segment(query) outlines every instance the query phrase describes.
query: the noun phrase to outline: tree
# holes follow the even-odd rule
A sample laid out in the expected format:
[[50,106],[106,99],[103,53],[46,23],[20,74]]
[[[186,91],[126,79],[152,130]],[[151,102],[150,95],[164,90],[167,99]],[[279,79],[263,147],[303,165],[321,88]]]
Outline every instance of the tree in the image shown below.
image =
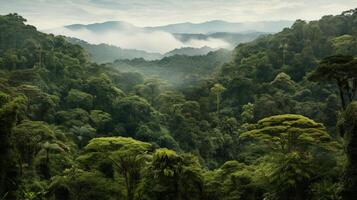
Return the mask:
[[113,75],[113,82],[120,86],[120,88],[124,88],[122,89],[127,93],[133,90],[137,84],[138,85],[143,84],[144,80],[143,76],[139,73],[135,72],[122,72],[117,75]]
[[296,89],[296,83],[292,80],[290,76],[283,72],[280,72],[271,83],[272,86],[276,88],[280,89],[288,93],[294,92]]
[[[249,166],[239,162],[235,160],[231,160],[224,163],[217,169],[205,172],[204,175],[205,182],[204,199],[211,200],[229,199],[236,200],[248,200],[263,199],[263,191],[267,189],[261,180],[260,173],[261,167],[256,165],[254,166]],[[264,165],[265,169],[266,169],[270,166]]]
[[286,53],[287,55],[289,45],[285,42],[283,43],[278,47],[281,49],[282,49],[282,59],[283,63],[282,61],[282,66],[283,66],[287,63],[285,62],[286,60]]
[[55,114],[55,122],[58,124],[60,124],[69,128],[76,126],[79,127],[87,125],[89,121],[89,113],[86,111],[80,108],[74,108],[76,109],[72,109],[64,111],[65,110],[60,111]]
[[352,36],[347,34],[345,35],[339,36],[332,39],[329,41],[331,42],[336,54],[347,55],[354,55],[357,43],[356,44],[356,39]]
[[81,108],[86,110],[90,110],[92,108],[93,104],[93,96],[89,94],[76,89],[71,89],[65,99],[66,103],[67,104],[69,108]]
[[143,143],[138,143],[138,145],[133,145],[129,146],[125,149],[123,148],[113,153],[110,157],[113,162],[118,170],[119,173],[124,177],[125,181],[126,188],[127,200],[134,200],[135,191],[139,182],[141,178],[141,172],[148,158],[147,152],[150,146]]
[[23,96],[20,96],[13,99],[8,95],[0,91],[0,153],[0,197],[7,196],[7,198],[15,198],[13,195],[13,191],[16,190],[17,177],[16,166],[14,160],[11,139],[13,132],[13,128],[19,118],[20,113],[25,111],[27,106],[27,98]]
[[297,102],[288,95],[285,91],[281,91],[279,90],[277,91],[273,89],[274,92],[270,92],[270,94],[268,94],[264,93],[258,96],[256,96],[256,101],[255,99],[253,114],[254,112],[254,120],[258,120],[269,116],[282,114],[289,113],[297,113],[296,106]]
[[109,77],[105,74],[101,74],[100,76],[92,77],[89,78],[86,87],[86,92],[90,94],[94,97],[93,102],[95,106],[96,109],[100,109],[107,112],[110,112],[112,104],[116,99],[124,97],[125,95],[121,90],[114,85]]
[[142,123],[146,123],[152,120],[154,120],[154,111],[150,104],[143,98],[142,98],[138,96],[131,96],[116,100],[115,100],[112,106],[112,111],[114,118],[115,121],[122,123],[125,125],[126,132],[129,134],[132,134],[137,132],[138,128]]
[[314,81],[325,82],[336,82],[339,89],[341,102],[343,111],[345,110],[348,104],[353,101],[357,91],[357,60],[351,56],[339,55],[335,55],[326,58],[322,60],[317,69],[310,75],[309,79]]
[[216,112],[217,110],[217,114],[219,117],[220,107],[220,103],[221,93],[222,93],[227,89],[224,86],[218,83],[217,83],[211,88],[211,92],[216,95],[216,103],[217,107]]
[[9,70],[16,70],[18,66],[19,62],[20,64],[20,59],[18,55],[16,54],[16,50],[15,52],[12,48],[12,50],[9,50],[5,52],[3,56],[3,60],[5,67]]
[[270,183],[270,188],[267,194],[267,199],[277,199],[302,200],[308,198],[307,192],[311,183],[318,177],[320,177],[327,173],[336,165],[336,161],[330,162],[331,159],[334,160],[333,153],[338,151],[341,146],[338,142],[333,140],[326,130],[324,126],[306,117],[300,115],[286,114],[282,115],[272,116],[258,121],[258,123],[251,126],[249,131],[245,132],[240,135],[241,140],[251,139],[261,141],[273,149],[275,154],[274,169],[269,177]]
[[357,199],[357,192],[356,194],[357,187],[357,148],[356,150],[357,144],[357,102],[352,102],[347,108],[344,115],[344,125],[346,133],[345,142],[346,140],[347,167],[346,165],[345,173],[343,179],[343,188],[341,194],[344,199]]
[[157,97],[157,105],[158,109],[161,113],[170,114],[172,111],[173,113],[174,105],[177,104],[181,104],[185,102],[185,99],[183,95],[177,92],[169,91],[171,92],[165,92],[161,94]]
[[37,154],[41,149],[41,145],[47,141],[55,140],[55,136],[53,132],[47,124],[43,122],[35,121],[24,120],[17,126],[14,129],[13,138],[14,136],[14,144],[19,154],[19,160],[20,172],[22,175],[22,165],[26,163],[31,169],[33,166],[33,160]]
[[[71,163],[60,163],[66,161],[68,162],[70,155],[71,145],[64,136],[63,132],[56,127],[41,121],[22,120],[14,129],[12,138],[13,137],[14,150],[16,150],[18,162],[19,172],[20,176],[38,175],[47,179],[56,174]],[[37,174],[35,174],[35,169],[38,169]]]
[[17,86],[17,90],[27,96],[29,102],[28,111],[28,116],[33,120],[41,120],[43,121],[47,119],[53,119],[54,115],[55,112],[60,100],[58,96],[54,95],[51,95],[45,92],[38,87],[33,85],[24,84],[18,87]]
[[147,197],[143,199],[179,200],[200,199],[203,191],[203,180],[201,176],[201,170],[197,158],[191,155],[179,155],[174,151],[170,150],[163,148],[165,149],[157,149],[154,154],[146,176],[139,192],[139,196]]
[[88,124],[83,124],[85,125],[77,126],[72,126],[69,130],[72,135],[77,137],[74,137],[77,139],[77,143],[80,148],[84,147],[88,142],[96,136],[96,129],[95,129]]
[[135,86],[135,90],[137,95],[141,96],[148,100],[148,102],[152,105],[154,105],[156,98],[159,96],[163,89],[163,86],[165,83],[156,78],[151,78],[153,79],[148,79],[142,84]]
[[243,110],[241,114],[240,113],[241,122],[244,123],[249,123],[254,117],[254,104],[250,103],[249,103],[245,105],[243,105]]
[[126,190],[126,196],[128,200],[133,200],[136,188],[141,178],[142,170],[147,159],[147,153],[152,149],[150,144],[138,141],[131,138],[117,137],[107,137],[105,138],[96,138],[91,140],[88,145],[84,148],[85,152],[78,158],[82,164],[82,165],[87,166],[92,169],[96,168],[104,173],[108,173],[102,170],[108,170],[108,168],[102,168],[105,160],[109,160],[118,172],[124,179],[124,182]]
[[268,117],[258,121],[258,123],[251,126],[249,131],[243,133],[239,136],[242,140],[250,138],[255,139],[261,140],[270,144],[272,148],[283,153],[299,152],[301,153],[309,151],[312,148],[318,147],[329,150],[336,150],[340,146],[336,140],[335,142],[328,133],[323,125],[312,120],[306,117],[300,115],[290,114],[283,115],[279,115]]
[[[61,145],[53,141],[47,141],[41,144],[41,149],[39,152],[40,154],[42,150],[45,154],[43,158],[40,158],[40,160],[39,169],[45,179],[50,179],[52,174],[51,175],[50,160],[50,154],[53,152],[57,151],[61,152],[65,152],[66,151],[64,150],[69,148],[67,147],[62,144]],[[66,155],[61,155],[64,156]]]
[[124,199],[125,197],[121,190],[121,185],[114,180],[107,179],[100,172],[96,171],[85,171],[80,169],[74,168],[70,168],[64,172],[64,176],[57,176],[53,178],[51,183],[49,187],[47,196],[52,199],[59,200],[103,200]]
[[302,155],[296,152],[292,152],[282,156],[278,159],[277,163],[272,172],[271,176],[269,177],[270,183],[269,191],[265,195],[268,200],[282,199],[291,200],[304,200],[308,198],[308,193],[309,185],[313,176],[310,158]]
[[112,117],[110,114],[100,110],[93,110],[91,111],[90,112],[90,121],[92,125],[93,123],[93,127],[97,129],[97,133],[106,135],[112,128]]

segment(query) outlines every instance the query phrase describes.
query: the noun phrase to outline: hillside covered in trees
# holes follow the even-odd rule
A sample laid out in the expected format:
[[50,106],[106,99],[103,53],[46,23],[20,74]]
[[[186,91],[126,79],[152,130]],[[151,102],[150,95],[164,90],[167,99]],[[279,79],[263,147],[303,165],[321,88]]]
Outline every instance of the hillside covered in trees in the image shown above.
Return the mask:
[[291,28],[287,28],[276,34],[263,36],[251,42],[238,45],[233,52],[218,51],[202,56],[177,55],[154,61],[146,61],[142,59],[120,60],[110,64],[98,64],[90,62],[88,55],[80,46],[71,44],[63,37],[39,32],[18,14],[0,15],[0,199],[51,200],[240,200],[320,200],[357,199],[357,105],[354,101],[357,88],[357,9],[334,16],[326,16],[319,20],[308,22],[297,20]]

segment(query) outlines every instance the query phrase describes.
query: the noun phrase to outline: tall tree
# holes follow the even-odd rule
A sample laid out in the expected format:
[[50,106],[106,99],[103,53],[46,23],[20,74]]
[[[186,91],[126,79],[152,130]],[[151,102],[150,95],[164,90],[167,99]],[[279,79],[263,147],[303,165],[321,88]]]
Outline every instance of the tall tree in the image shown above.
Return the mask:
[[348,200],[357,199],[357,142],[357,102],[352,102],[347,108],[345,112],[344,121],[345,121],[344,125],[346,133],[346,143],[347,159],[347,164],[344,176],[344,181],[342,193],[341,193],[344,200]]
[[357,89],[357,59],[355,59],[351,56],[341,55],[335,55],[326,58],[322,60],[317,69],[310,75],[309,79],[313,81],[323,82],[327,82],[336,83],[339,89],[340,97],[343,110],[345,110],[348,104],[354,100],[356,95]]
[[138,142],[137,145],[128,146],[126,149],[122,148],[111,155],[110,158],[115,165],[119,173],[124,177],[125,181],[126,190],[127,196],[127,200],[134,200],[135,190],[141,178],[141,172],[145,164],[148,159],[147,151],[149,146],[147,144]]
[[18,97],[12,100],[11,97],[1,92],[0,93],[0,147],[0,198],[7,195],[9,199],[13,198],[12,193],[16,188],[16,165],[12,156],[12,148],[11,137],[13,128],[17,122],[19,113],[24,111],[26,107],[27,103],[27,99],[24,97]]
[[224,86],[218,83],[214,85],[211,89],[212,93],[216,95],[216,102],[217,110],[217,114],[219,117],[220,110],[220,106],[221,94],[227,89]]
[[[116,169],[119,175],[124,179],[124,183],[126,191],[127,200],[133,200],[136,189],[142,175],[141,174],[145,164],[148,158],[147,154],[151,148],[151,144],[135,140],[131,138],[117,137],[106,137],[104,138],[96,138],[91,140],[88,145],[84,148],[85,152],[83,154],[79,159],[83,165],[90,166],[90,168],[99,170],[103,173],[108,175],[112,169]],[[109,160],[109,165],[104,167],[103,163],[108,163]]]

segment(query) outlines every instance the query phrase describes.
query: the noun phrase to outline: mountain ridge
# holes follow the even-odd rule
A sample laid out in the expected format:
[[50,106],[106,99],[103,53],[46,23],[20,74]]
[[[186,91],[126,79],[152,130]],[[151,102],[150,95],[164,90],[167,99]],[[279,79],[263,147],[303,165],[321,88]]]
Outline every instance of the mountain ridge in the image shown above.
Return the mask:
[[212,20],[204,22],[198,23],[186,22],[169,24],[157,26],[151,26],[141,27],[125,21],[110,21],[100,22],[88,24],[70,24],[63,27],[73,30],[81,28],[86,28],[92,30],[96,28],[98,30],[103,30],[108,29],[108,26],[121,29],[124,26],[129,27],[135,29],[141,29],[145,31],[162,31],[172,33],[188,33],[205,34],[217,32],[228,32],[232,33],[243,32],[277,32],[281,30],[285,27],[290,27],[293,23],[293,21],[286,20],[266,21],[242,22],[230,22],[222,20]]

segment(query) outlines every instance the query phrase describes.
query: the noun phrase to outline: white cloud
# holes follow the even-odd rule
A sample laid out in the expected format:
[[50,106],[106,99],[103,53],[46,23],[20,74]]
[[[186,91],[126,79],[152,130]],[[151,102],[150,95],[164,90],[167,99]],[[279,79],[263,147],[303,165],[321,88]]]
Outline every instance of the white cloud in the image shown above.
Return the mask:
[[190,40],[184,43],[178,40],[171,34],[166,32],[156,31],[152,32],[136,30],[134,32],[131,27],[127,27],[127,29],[119,31],[111,31],[96,33],[91,31],[87,29],[71,30],[67,28],[59,28],[46,31],[59,35],[63,35],[71,37],[79,38],[93,44],[97,44],[104,43],[113,45],[128,49],[135,49],[144,50],[150,52],[158,52],[163,54],[176,48],[187,47],[193,47],[198,48],[206,46],[213,48],[231,48],[230,44],[222,40],[210,38],[206,40]]

